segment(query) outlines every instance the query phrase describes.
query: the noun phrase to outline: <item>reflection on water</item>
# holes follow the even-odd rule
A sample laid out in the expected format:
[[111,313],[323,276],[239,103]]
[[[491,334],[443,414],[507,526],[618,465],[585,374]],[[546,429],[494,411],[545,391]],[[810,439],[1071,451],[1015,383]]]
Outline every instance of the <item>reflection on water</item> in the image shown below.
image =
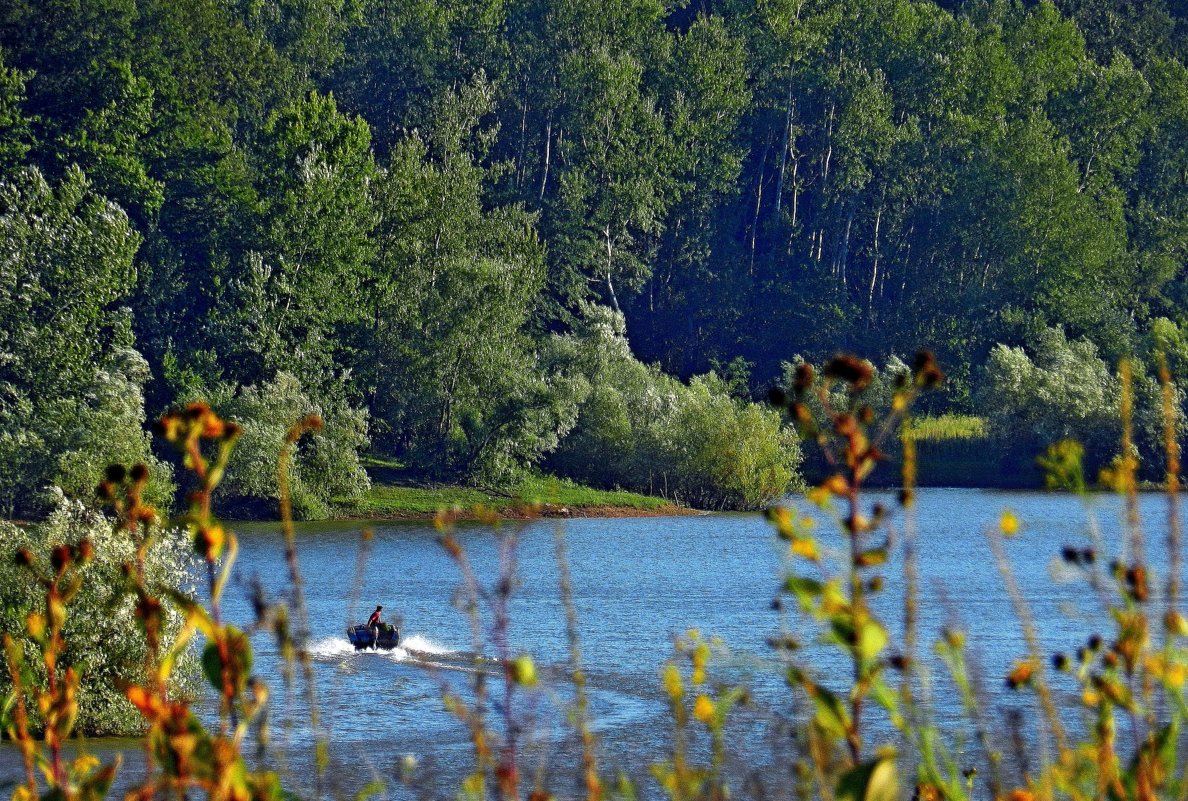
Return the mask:
[[[693,627],[724,644],[710,671],[716,680],[748,683],[756,704],[739,712],[730,742],[736,764],[762,767],[780,759],[790,745],[783,723],[796,712],[796,701],[784,685],[782,663],[764,643],[782,624],[771,603],[785,567],[785,553],[767,525],[756,514],[694,517],[566,521],[565,526],[585,667],[603,764],[638,778],[647,798],[659,795],[646,768],[666,755],[671,728],[658,674],[677,636]],[[299,551],[309,610],[316,692],[337,781],[348,794],[375,778],[391,781],[407,754],[416,757],[418,773],[437,795],[451,797],[474,763],[466,729],[442,707],[443,692],[468,694],[477,673],[500,685],[503,675],[489,643],[474,644],[467,617],[455,607],[460,576],[427,524],[378,524],[364,571],[355,576],[360,525],[309,524],[299,529]],[[1011,708],[1029,708],[1029,696],[1006,691],[1001,680],[1025,646],[983,534],[1007,507],[1022,521],[1022,534],[1005,545],[1048,650],[1074,651],[1105,618],[1090,592],[1058,559],[1061,545],[1089,546],[1087,515],[1096,521],[1110,554],[1120,549],[1120,503],[1113,497],[1098,497],[1088,509],[1075,497],[962,490],[922,490],[918,514],[922,568],[921,657],[932,659],[930,644],[947,624],[964,628],[995,721]],[[541,677],[540,691],[521,706],[527,731],[524,774],[549,776],[550,789],[568,797],[577,786],[580,748],[566,715],[571,692],[565,624],[554,554],[554,523],[528,525],[519,550],[519,578],[511,607],[511,650],[533,654]],[[290,787],[309,786],[313,739],[301,684],[285,689],[275,647],[266,631],[255,633],[256,671],[272,685],[272,747],[263,760],[286,774]],[[289,592],[283,544],[275,525],[241,524],[238,572],[222,609],[226,620],[251,623],[250,585],[257,579],[274,599]],[[391,652],[355,652],[344,637],[347,625],[361,621],[375,604],[384,604],[385,618],[402,626],[402,644]],[[824,683],[844,687],[849,664],[818,645],[791,611],[783,622],[808,648],[796,658],[811,665]],[[481,581],[493,582],[498,563],[495,533],[477,527],[461,529],[459,537]],[[931,662],[930,699],[937,723],[958,732],[963,726],[956,698],[939,665]],[[874,601],[875,610],[895,633],[902,616],[901,564],[897,554],[884,569],[886,588]],[[1154,494],[1141,499],[1149,534],[1146,555],[1157,571],[1167,562],[1163,530],[1165,500]],[[824,518],[818,530],[825,549],[840,554],[846,543]],[[0,750],[0,777],[19,778],[20,766],[7,746]],[[893,738],[885,726],[872,732],[871,743]],[[126,742],[89,744],[99,750],[126,749]],[[1075,689],[1057,676],[1054,690],[1067,695]],[[140,772],[129,765],[126,780],[135,781]],[[773,794],[788,795],[790,781]]]

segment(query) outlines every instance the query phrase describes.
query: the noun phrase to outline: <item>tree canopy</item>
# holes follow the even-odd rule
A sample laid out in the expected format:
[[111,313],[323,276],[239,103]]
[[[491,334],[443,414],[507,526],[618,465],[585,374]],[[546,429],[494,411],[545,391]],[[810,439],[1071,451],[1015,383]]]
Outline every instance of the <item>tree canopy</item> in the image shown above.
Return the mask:
[[[1121,356],[1150,357],[1153,328],[1188,326],[1188,16],[1180,3],[1070,0],[745,0],[670,5],[654,0],[465,0],[448,4],[386,0],[197,0],[0,0],[0,414],[3,448],[0,507],[29,508],[28,487],[54,481],[69,437],[45,427],[104,380],[122,374],[132,406],[151,418],[177,398],[224,398],[228,409],[260,409],[262,387],[283,387],[291,405],[342,416],[340,448],[377,450],[424,474],[481,482],[547,463],[575,474],[616,436],[588,424],[637,419],[630,391],[610,383],[573,342],[605,306],[618,315],[640,375],[675,377],[710,416],[766,430],[746,412],[794,353],[816,362],[845,349],[879,362],[931,347],[951,377],[930,410],[991,415],[985,400],[1005,393],[996,371],[1051,352],[1052,330],[1111,369]],[[743,390],[703,377],[729,363],[748,366]],[[622,466],[596,480],[640,488],[641,471]],[[691,423],[686,436],[722,443],[731,437]],[[773,450],[767,472],[796,460]],[[744,404],[736,420],[721,398]]]

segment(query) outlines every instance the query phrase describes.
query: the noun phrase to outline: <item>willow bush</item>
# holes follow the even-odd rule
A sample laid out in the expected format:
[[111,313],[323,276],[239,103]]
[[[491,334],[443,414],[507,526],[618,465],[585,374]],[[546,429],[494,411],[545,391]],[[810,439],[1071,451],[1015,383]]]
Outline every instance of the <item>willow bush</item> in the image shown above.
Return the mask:
[[[44,612],[44,587],[20,562],[29,557],[42,564],[49,564],[55,547],[78,547],[81,542],[89,542],[92,556],[81,572],[81,588],[72,601],[63,632],[68,647],[60,661],[62,667],[74,667],[82,677],[77,696],[78,714],[73,731],[88,736],[133,736],[143,733],[142,719],[122,689],[125,681],[145,681],[147,644],[137,616],[135,598],[129,591],[124,567],[136,559],[134,541],[122,530],[114,530],[110,520],[92,507],[57,492],[48,519],[36,525],[20,526],[0,521],[0,635],[14,638],[29,655],[37,651],[37,641],[28,630],[28,614]],[[143,560],[146,582],[185,593],[194,592],[194,559],[183,533],[177,529],[163,527]],[[191,652],[185,653],[170,690],[181,697],[194,692],[195,662]],[[183,615],[174,607],[164,607],[166,643],[176,636]],[[12,674],[7,670],[0,672],[0,696],[8,696],[12,690]],[[45,667],[34,662],[39,680],[45,680]]]
[[583,305],[584,318],[574,336],[558,338],[553,350],[562,352],[590,382],[588,392],[579,406],[576,422],[547,463],[561,474],[598,486],[658,494],[702,509],[757,509],[800,486],[801,451],[796,433],[772,410],[733,396],[731,385],[714,373],[696,376],[687,385],[636,359],[629,350],[623,316],[605,307]]

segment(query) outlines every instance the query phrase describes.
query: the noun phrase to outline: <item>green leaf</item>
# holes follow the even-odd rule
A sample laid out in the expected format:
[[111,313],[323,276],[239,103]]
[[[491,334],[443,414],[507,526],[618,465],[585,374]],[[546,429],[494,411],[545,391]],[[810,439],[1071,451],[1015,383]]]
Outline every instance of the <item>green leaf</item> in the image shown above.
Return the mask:
[[[229,677],[234,692],[243,692],[254,660],[249,640],[241,630],[229,625],[223,628],[220,633],[226,644],[230,673]],[[216,690],[224,691],[223,670],[224,666],[220,655],[217,641],[210,641],[204,648],[201,661],[204,675]]]
[[355,801],[366,801],[366,799],[382,794],[386,788],[384,783],[377,779],[372,781],[360,789],[354,796]]
[[825,586],[815,579],[797,576],[790,576],[785,582],[785,590],[795,595],[802,607],[806,609],[810,608],[814,599],[820,597]]
[[842,775],[838,781],[836,801],[898,801],[898,781],[895,760],[890,756],[884,756],[861,764],[851,769]]
[[841,699],[828,690],[816,684],[799,668],[790,667],[787,674],[788,683],[793,686],[800,685],[813,702],[816,710],[815,720],[822,729],[836,737],[846,737],[850,727],[850,718]]
[[872,567],[886,563],[888,556],[887,548],[875,548],[863,552],[858,555],[856,559],[856,567]]
[[881,624],[872,620],[864,622],[860,629],[857,646],[859,655],[866,660],[874,659],[886,646],[888,642],[888,634]]

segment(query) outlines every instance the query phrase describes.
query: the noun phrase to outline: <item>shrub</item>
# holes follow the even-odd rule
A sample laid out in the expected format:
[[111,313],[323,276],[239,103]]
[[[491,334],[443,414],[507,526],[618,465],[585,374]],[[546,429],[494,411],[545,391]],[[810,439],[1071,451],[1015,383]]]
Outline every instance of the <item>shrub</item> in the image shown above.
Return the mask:
[[676,480],[674,493],[684,501],[701,508],[757,509],[783,495],[798,484],[797,468],[800,462],[799,439],[793,430],[783,426],[778,412],[738,400],[731,396],[729,384],[711,373],[693,379],[660,434]]
[[146,500],[161,508],[169,509],[174,491],[171,468],[152,455],[149,433],[145,430],[144,387],[150,377],[148,363],[132,348],[119,348],[103,367],[94,371],[92,380],[81,387],[79,397],[43,398],[36,402],[15,403],[0,414],[0,494],[7,495],[10,510],[36,516],[53,509],[53,497],[44,493],[52,484],[68,497],[88,502],[93,497],[95,485],[105,466],[114,460],[125,464],[144,463],[152,467]]
[[584,306],[582,323],[572,337],[559,338],[592,387],[580,407],[576,426],[550,460],[554,470],[594,485],[657,493],[703,508],[738,509],[759,508],[798,485],[801,454],[796,434],[782,424],[779,414],[733,397],[730,385],[712,373],[694,378],[688,386],[635,359],[627,343],[622,315],[604,307]]
[[[1060,327],[1044,329],[1028,349],[998,345],[990,352],[984,389],[978,403],[987,418],[990,435],[997,440],[1009,467],[1030,466],[1034,456],[1049,445],[1064,439],[1075,439],[1084,446],[1091,475],[1115,453],[1121,432],[1120,409],[1121,384],[1117,375],[1099,355],[1095,345],[1084,339],[1070,341]],[[1135,408],[1136,445],[1153,478],[1160,474],[1163,427],[1159,385],[1146,372],[1141,362],[1133,361]]]
[[62,444],[63,450],[59,457],[56,482],[69,497],[88,499],[93,496],[96,480],[109,463],[132,464],[144,463],[150,466],[150,481],[145,500],[156,507],[169,510],[174,492],[171,467],[152,456],[150,433],[144,429],[145,409],[143,387],[151,377],[148,362],[132,348],[123,348],[116,351],[106,367],[97,371],[94,379],[78,402],[71,404]]
[[[24,642],[26,653],[36,653],[36,648],[26,632],[26,618],[30,612],[44,611],[45,590],[26,569],[17,566],[15,557],[20,548],[28,549],[39,563],[46,564],[54,545],[74,545],[87,538],[93,546],[94,557],[86,567],[82,588],[72,603],[64,634],[67,644],[61,667],[74,666],[82,676],[76,732],[91,736],[125,736],[141,733],[144,721],[120,689],[127,680],[143,682],[147,643],[134,614],[134,596],[125,591],[126,581],[121,568],[133,560],[135,548],[129,533],[121,529],[115,532],[105,516],[54,490],[52,511],[43,523],[25,528],[0,521],[0,632]],[[154,586],[169,587],[193,593],[193,556],[181,531],[165,529],[149,552],[145,564],[146,580]],[[187,651],[170,691],[178,695],[192,692],[197,663]],[[171,607],[166,607],[164,643],[169,645],[181,625],[181,615]],[[0,698],[11,690],[10,674],[0,670]]]
[[366,414],[342,402],[315,403],[292,373],[280,372],[270,381],[242,388],[236,395],[215,401],[215,405],[225,417],[238,421],[244,428],[223,484],[223,493],[236,513],[257,516],[272,516],[278,504],[277,468],[280,451],[289,430],[297,421],[309,415],[320,415],[325,424],[321,431],[306,435],[294,450],[291,465],[290,488],[295,515],[305,519],[318,519],[328,516],[333,498],[358,498],[371,484],[358,456],[368,445]]

